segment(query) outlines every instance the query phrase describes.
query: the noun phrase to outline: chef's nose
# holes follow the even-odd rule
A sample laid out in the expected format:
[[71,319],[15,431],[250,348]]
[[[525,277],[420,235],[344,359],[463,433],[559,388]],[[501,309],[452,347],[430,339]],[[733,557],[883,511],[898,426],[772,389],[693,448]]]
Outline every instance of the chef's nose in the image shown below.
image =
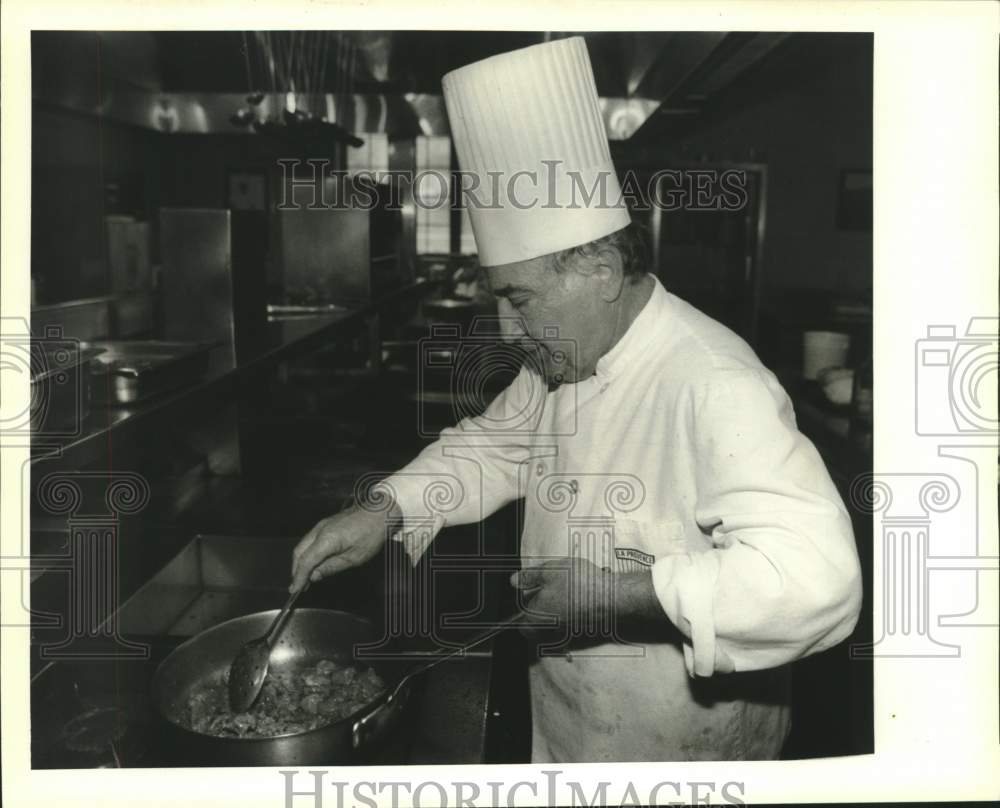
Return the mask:
[[516,309],[504,298],[498,298],[498,304],[499,330],[502,340],[509,343],[517,343],[527,336],[527,332],[524,326],[523,320],[517,313]]

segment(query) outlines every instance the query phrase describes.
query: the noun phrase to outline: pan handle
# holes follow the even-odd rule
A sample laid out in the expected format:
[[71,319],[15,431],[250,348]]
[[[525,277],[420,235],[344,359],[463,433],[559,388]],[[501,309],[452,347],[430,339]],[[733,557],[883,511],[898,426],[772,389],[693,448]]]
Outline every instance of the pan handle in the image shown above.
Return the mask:
[[443,662],[467,651],[485,642],[525,619],[525,614],[519,611],[475,635],[469,640],[464,642],[458,647],[439,655],[435,655],[430,659],[417,665],[402,678],[397,688],[414,677],[423,673]]
[[522,612],[517,612],[481,632],[468,641],[444,654],[435,655],[430,659],[419,664],[405,674],[397,683],[388,696],[364,716],[355,721],[352,728],[352,742],[355,749],[359,748],[374,733],[379,731],[405,702],[409,693],[408,683],[415,677],[426,672],[441,663],[483,643],[523,620],[526,615]]
[[415,677],[426,672],[439,664],[483,643],[525,619],[525,614],[519,611],[479,633],[472,638],[446,653],[434,656],[430,659],[417,665],[403,676],[385,699],[364,716],[355,721],[352,728],[352,742],[355,749],[359,748],[374,733],[379,731],[405,702],[409,692],[408,684]]
[[377,705],[365,715],[355,721],[352,726],[352,745],[355,750],[367,744],[384,730],[407,701],[409,694],[409,688],[405,686],[406,678],[403,679],[386,699],[381,699]]

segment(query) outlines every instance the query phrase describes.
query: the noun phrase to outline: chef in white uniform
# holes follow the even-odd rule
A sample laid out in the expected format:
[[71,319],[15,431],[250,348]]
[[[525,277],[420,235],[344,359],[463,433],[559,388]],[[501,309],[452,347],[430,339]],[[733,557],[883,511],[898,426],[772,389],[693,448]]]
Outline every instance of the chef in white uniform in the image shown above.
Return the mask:
[[391,533],[418,560],[442,526],[476,522],[523,496],[522,571],[513,577],[527,612],[535,617],[536,658],[530,668],[534,762],[559,762],[775,758],[789,730],[788,663],[841,642],[854,628],[861,602],[859,562],[848,514],[815,448],[797,431],[791,401],[741,338],[669,292],[645,269],[613,169],[584,39],[567,38],[493,57],[445,75],[443,87],[460,167],[488,191],[469,210],[480,259],[509,335],[534,356],[480,417],[462,420],[380,487],[389,510],[358,506],[320,522],[294,550],[292,588],[369,559]]

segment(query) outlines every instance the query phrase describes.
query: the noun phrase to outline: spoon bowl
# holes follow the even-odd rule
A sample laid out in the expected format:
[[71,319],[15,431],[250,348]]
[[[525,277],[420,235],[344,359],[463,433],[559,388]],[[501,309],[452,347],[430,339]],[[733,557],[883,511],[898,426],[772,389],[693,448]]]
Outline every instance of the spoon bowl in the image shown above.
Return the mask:
[[228,676],[228,694],[230,709],[235,713],[243,713],[251,708],[259,696],[268,672],[271,651],[275,642],[286,622],[297,599],[308,587],[308,582],[305,587],[290,595],[285,604],[263,636],[245,643],[237,654],[230,666]]

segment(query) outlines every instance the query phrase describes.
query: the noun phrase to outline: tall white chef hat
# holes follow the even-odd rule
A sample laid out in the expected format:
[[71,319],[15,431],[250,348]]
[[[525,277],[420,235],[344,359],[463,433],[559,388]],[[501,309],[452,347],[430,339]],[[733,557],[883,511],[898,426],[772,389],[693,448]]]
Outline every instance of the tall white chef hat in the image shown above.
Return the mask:
[[575,36],[500,54],[450,72],[442,78],[443,91],[458,159],[468,190],[465,196],[482,266],[490,267],[529,259],[577,246],[617,231],[631,222],[611,159],[593,73],[584,39]]

